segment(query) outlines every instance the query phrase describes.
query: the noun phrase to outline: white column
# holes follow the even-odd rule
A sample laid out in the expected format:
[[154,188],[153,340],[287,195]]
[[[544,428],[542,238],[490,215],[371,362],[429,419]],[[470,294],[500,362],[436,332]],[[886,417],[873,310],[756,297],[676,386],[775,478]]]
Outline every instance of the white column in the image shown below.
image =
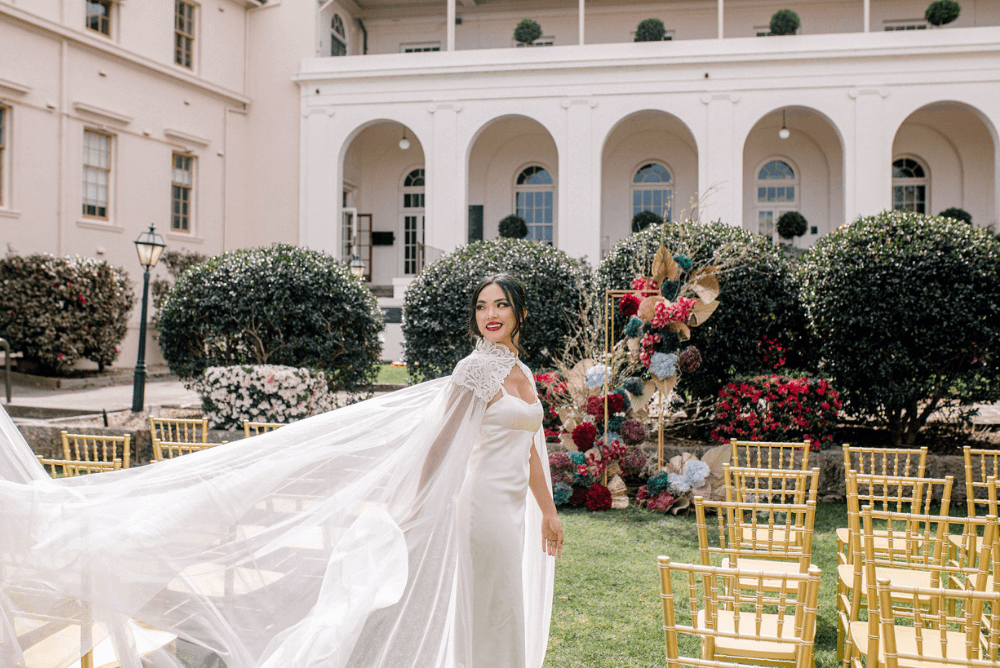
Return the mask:
[[742,152],[735,139],[735,104],[740,100],[738,96],[726,93],[702,96],[702,102],[707,106],[707,120],[704,140],[700,142],[698,195],[702,204],[701,219],[707,221],[720,220],[728,225],[742,226]]
[[864,0],[863,7],[864,15],[863,19],[864,31],[865,33],[870,32],[870,0]]
[[724,39],[724,13],[723,0],[717,0],[717,21],[718,39]]
[[456,11],[456,0],[447,0],[447,28],[446,33],[447,37],[446,48],[447,51],[455,51],[455,29],[457,12]]
[[578,26],[579,44],[584,46],[585,42],[585,0],[579,0],[578,21]]
[[888,137],[883,125],[884,100],[888,95],[888,89],[864,89],[853,89],[848,93],[855,101],[855,122],[853,145],[849,142],[845,149],[845,170],[847,178],[845,182],[847,208],[845,212],[848,222],[859,216],[873,215],[892,206],[891,181],[892,137]]
[[601,243],[600,186],[597,167],[600,159],[600,148],[593,138],[593,110],[597,105],[597,101],[592,99],[569,99],[561,103],[566,113],[565,131],[562,142],[557,142],[559,153],[559,169],[557,184],[557,196],[556,247],[575,257],[586,257],[595,266],[601,259]]
[[301,134],[300,224],[298,245],[315,250],[325,251],[339,258],[340,252],[338,241],[340,230],[339,220],[342,188],[342,177],[339,156],[339,146],[332,146],[331,136],[333,109],[317,108],[305,111]]
[[426,198],[425,243],[433,249],[449,252],[467,241],[466,172],[463,157],[457,143],[457,117],[462,108],[460,104],[432,104],[427,108],[433,116],[431,137],[425,149]]

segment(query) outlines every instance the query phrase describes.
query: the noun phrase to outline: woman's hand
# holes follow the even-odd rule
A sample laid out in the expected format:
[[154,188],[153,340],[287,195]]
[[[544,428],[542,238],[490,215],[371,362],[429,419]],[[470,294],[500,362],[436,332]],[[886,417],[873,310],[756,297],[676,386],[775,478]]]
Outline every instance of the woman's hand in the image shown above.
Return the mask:
[[542,541],[542,549],[550,556],[560,557],[561,555],[563,540],[563,530],[557,514],[548,514],[543,516],[541,527]]

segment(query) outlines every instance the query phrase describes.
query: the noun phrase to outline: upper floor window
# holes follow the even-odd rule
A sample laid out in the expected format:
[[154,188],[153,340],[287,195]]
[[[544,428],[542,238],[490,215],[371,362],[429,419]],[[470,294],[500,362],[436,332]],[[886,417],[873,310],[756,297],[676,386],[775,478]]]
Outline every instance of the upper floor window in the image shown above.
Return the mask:
[[884,31],[901,31],[924,30],[928,29],[928,24],[925,20],[917,19],[915,20],[910,20],[888,21],[884,22]]
[[758,171],[756,179],[756,198],[757,232],[762,235],[773,238],[777,221],[784,212],[798,210],[797,187],[799,176],[791,165],[783,159],[772,159],[764,164]]
[[195,5],[183,0],[175,0],[175,63],[193,70],[193,55],[195,35]]
[[5,206],[5,200],[4,196],[6,183],[7,133],[8,118],[6,107],[0,106],[0,207]]
[[892,163],[893,203],[893,209],[923,214],[927,212],[927,195],[929,183],[927,172],[922,164],[913,158],[899,158]]
[[439,40],[435,42],[406,43],[400,44],[400,52],[404,53],[425,52],[439,52],[441,49],[441,44]]
[[84,216],[106,220],[109,218],[109,196],[112,164],[111,159],[111,136],[97,131],[84,130],[83,157],[83,185],[82,212]]
[[339,14],[334,14],[332,18],[331,27],[331,56],[343,56],[347,55],[347,49],[346,30],[342,19]]
[[554,36],[543,36],[533,41],[531,44],[514,41],[514,46],[519,48],[522,47],[554,46]]
[[111,18],[113,7],[113,0],[86,0],[86,27],[91,30],[107,36],[111,36]]
[[656,163],[650,163],[642,166],[634,174],[632,180],[632,216],[647,210],[657,214],[665,220],[671,220],[672,186],[672,178],[669,170],[663,165]]
[[527,239],[541,242],[550,245],[554,243],[554,179],[547,169],[539,165],[534,165],[526,168],[517,176],[515,187],[515,212],[526,221],[528,229]]
[[172,178],[171,197],[172,201],[171,218],[171,231],[178,232],[190,232],[191,228],[193,184],[193,168],[194,158],[182,154],[174,153],[172,157]]

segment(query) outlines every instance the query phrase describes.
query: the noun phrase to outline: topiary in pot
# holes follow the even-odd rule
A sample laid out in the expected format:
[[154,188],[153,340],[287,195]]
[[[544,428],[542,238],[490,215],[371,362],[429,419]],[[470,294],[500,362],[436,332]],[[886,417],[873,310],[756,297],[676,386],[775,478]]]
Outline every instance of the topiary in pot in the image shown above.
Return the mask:
[[972,223],[972,215],[963,209],[956,207],[951,207],[942,211],[938,215],[941,217],[962,221],[971,225]]
[[637,27],[635,33],[634,41],[638,42],[663,41],[666,33],[665,25],[662,20],[655,18],[649,18],[640,22]]
[[784,239],[789,240],[802,235],[807,231],[808,227],[807,221],[803,215],[796,211],[785,211],[779,218],[776,224],[776,229],[780,237]]
[[450,374],[455,364],[470,352],[473,344],[468,334],[469,302],[473,289],[485,275],[508,272],[522,282],[526,292],[528,317],[523,326],[521,341],[528,354],[524,361],[533,369],[553,368],[573,328],[579,324],[579,312],[592,286],[592,277],[587,263],[568,256],[565,252],[544,244],[500,238],[461,247],[426,267],[408,287],[404,302],[403,332],[405,339],[405,354],[411,378],[424,380]]
[[790,9],[779,9],[772,15],[769,26],[770,32],[774,35],[795,35],[801,24],[800,19],[797,13]]
[[522,239],[526,237],[528,233],[527,225],[524,219],[520,216],[515,214],[511,214],[502,219],[499,223],[499,233],[500,237],[505,238]]
[[936,0],[930,4],[925,12],[925,19],[934,26],[941,26],[953,22],[959,17],[961,9],[959,3],[954,0]]
[[81,358],[96,362],[100,371],[113,363],[128,329],[128,315],[134,303],[134,293],[126,271],[102,261],[80,257],[56,257],[45,253],[26,256],[9,255],[0,261],[0,337],[7,339],[13,352],[22,352],[23,362],[44,374],[64,374]]
[[383,317],[372,294],[344,265],[329,255],[288,245],[237,250],[208,259],[184,272],[162,302],[160,318],[160,347],[171,371],[184,380],[198,378],[207,367],[272,364],[324,370],[330,391],[366,392],[376,380],[381,354],[379,335],[384,328]]
[[[695,372],[681,375],[679,390],[689,396],[712,398],[732,375],[755,375],[774,370],[767,365],[760,352],[762,339],[782,344],[788,367],[804,370],[810,369],[814,363],[804,310],[800,302],[791,262],[778,247],[765,237],[720,222],[708,223],[682,221],[649,227],[620,241],[605,257],[597,271],[597,299],[603,302],[605,289],[630,289],[632,279],[639,273],[649,276],[654,256],[662,241],[671,252],[686,254],[697,267],[728,256],[730,263],[719,274],[720,292],[718,308],[705,324],[692,328],[690,342],[702,353],[703,363]],[[616,340],[621,339],[625,319],[618,318]]]
[[533,20],[525,18],[519,22],[514,31],[514,39],[520,43],[529,45],[542,36],[543,32],[539,24]]
[[944,408],[996,402],[1000,397],[1000,243],[989,232],[949,219],[892,210],[845,225],[821,240],[800,259],[802,296],[819,342],[824,374],[840,389],[848,413],[859,419],[870,419],[889,430],[895,444],[912,444],[931,415]]
[[632,233],[641,231],[651,225],[662,225],[664,221],[662,217],[654,212],[647,210],[643,210],[634,215],[631,223]]

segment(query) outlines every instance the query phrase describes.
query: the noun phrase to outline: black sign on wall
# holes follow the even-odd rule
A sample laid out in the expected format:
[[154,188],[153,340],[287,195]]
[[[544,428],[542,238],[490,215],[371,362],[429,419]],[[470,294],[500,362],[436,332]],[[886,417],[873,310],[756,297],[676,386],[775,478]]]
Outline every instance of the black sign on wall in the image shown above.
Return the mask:
[[484,205],[469,205],[468,224],[468,242],[479,241],[483,241],[483,215]]

